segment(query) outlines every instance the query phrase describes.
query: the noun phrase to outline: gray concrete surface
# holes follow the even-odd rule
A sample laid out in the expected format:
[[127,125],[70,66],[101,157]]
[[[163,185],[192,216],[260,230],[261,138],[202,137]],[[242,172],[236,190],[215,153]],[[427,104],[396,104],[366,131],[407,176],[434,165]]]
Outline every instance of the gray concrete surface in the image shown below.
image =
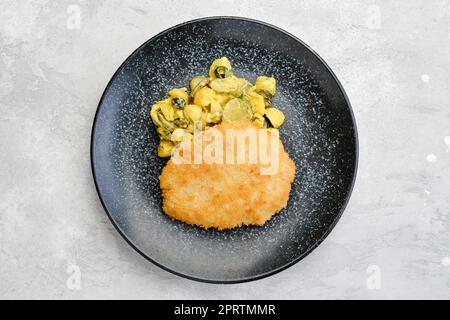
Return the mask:
[[[249,299],[272,298],[340,298],[345,299],[368,298],[450,298],[450,1],[241,1],[64,1],[22,1],[0,0],[0,298],[58,298],[69,299],[92,298],[240,298]],[[352,199],[343,217],[327,240],[302,262],[279,274],[256,282],[233,285],[215,285],[199,283],[177,277],[152,265],[131,249],[115,230],[107,218],[97,197],[90,171],[89,146],[91,124],[100,97],[113,72],[135,48],[155,34],[175,24],[195,18],[213,15],[239,15],[266,21],[285,29],[305,41],[326,60],[342,82],[352,102],[359,129],[360,143],[360,169]]]

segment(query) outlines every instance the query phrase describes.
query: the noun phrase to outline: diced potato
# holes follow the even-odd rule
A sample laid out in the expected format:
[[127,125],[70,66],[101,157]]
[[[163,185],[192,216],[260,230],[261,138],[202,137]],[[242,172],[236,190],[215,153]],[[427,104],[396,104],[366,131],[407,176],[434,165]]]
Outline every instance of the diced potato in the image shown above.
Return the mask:
[[215,102],[215,91],[208,87],[203,87],[197,91],[194,97],[194,104],[202,107],[206,107],[210,105],[214,100]]
[[252,123],[258,127],[263,128],[265,128],[267,125],[265,118],[261,115],[257,113],[256,112],[253,116]]
[[178,128],[174,130],[171,135],[171,141],[175,142],[175,143],[184,141],[184,140],[193,138],[192,137],[192,135],[187,131],[183,129],[179,128]]
[[267,128],[267,131],[274,134],[279,137],[279,130],[274,128]]
[[202,123],[202,129],[203,131],[206,127],[207,123],[207,118],[208,112],[203,111],[201,115],[201,119],[200,119]]
[[194,132],[194,126],[192,123],[190,124],[189,125],[186,129],[189,133],[193,134]]
[[258,76],[255,83],[257,93],[263,92],[267,92],[272,96],[274,96],[276,92],[276,81],[274,77],[272,77]]
[[184,132],[184,130],[180,128],[178,128],[174,130],[171,135],[171,141],[178,142],[183,140]]
[[184,86],[183,88],[175,88],[169,91],[168,95],[172,98],[180,98],[184,100],[187,105],[189,97],[187,91],[187,90]]
[[161,140],[158,147],[158,156],[161,157],[170,157],[174,147],[174,145],[172,141],[165,140]]
[[231,95],[235,97],[240,97],[244,92],[246,90],[252,86],[247,80],[233,76],[225,78],[212,80],[209,85],[217,93],[226,93]]
[[189,84],[191,92],[192,92],[200,86],[204,86],[208,84],[208,78],[204,76],[194,76],[191,80]]
[[219,112],[215,112],[217,113],[208,113],[206,117],[206,122],[209,123],[216,123],[220,122],[221,118],[221,113]]
[[264,115],[265,111],[265,103],[264,98],[260,95],[256,93],[252,93],[250,96],[250,102],[252,106],[252,109],[253,113],[258,113],[256,114]]
[[239,88],[239,81],[235,80],[238,78],[234,77],[227,77],[229,78],[218,79],[212,80],[209,84],[211,88],[215,91],[219,93],[226,93],[235,94]]
[[223,106],[231,99],[234,97],[233,95],[224,93],[216,93],[215,96],[216,101],[222,105]]
[[185,117],[193,123],[200,120],[202,115],[202,107],[199,106],[194,104],[188,104],[184,109],[184,113]]
[[251,94],[256,93],[256,86],[252,85],[254,86],[251,86],[245,89],[245,94],[248,95],[253,95]]
[[242,95],[249,90],[252,86],[252,84],[245,79],[236,77],[236,80],[238,84],[238,89],[236,93],[237,98],[238,97]]
[[285,118],[284,114],[279,110],[275,108],[271,107],[266,109],[265,115],[269,121],[271,125],[275,128],[279,128],[282,124],[284,122]]
[[222,111],[222,106],[216,101],[215,101],[211,103],[210,108],[210,113],[221,113]]

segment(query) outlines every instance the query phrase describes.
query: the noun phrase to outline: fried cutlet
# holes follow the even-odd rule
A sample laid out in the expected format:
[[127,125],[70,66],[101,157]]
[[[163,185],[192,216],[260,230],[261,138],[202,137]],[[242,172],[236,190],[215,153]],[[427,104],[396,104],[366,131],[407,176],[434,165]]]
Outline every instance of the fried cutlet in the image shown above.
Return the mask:
[[[163,196],[163,210],[174,219],[205,228],[227,229],[245,225],[262,225],[286,206],[295,173],[295,165],[286,152],[278,135],[272,135],[270,139],[276,139],[279,145],[277,154],[279,162],[278,168],[274,174],[262,174],[263,163],[258,159],[256,163],[232,164],[203,163],[197,164],[186,163],[180,164],[170,159],[160,174],[160,185]],[[233,123],[222,123],[213,127],[225,135],[227,130],[232,129],[238,132],[256,128],[250,121]],[[227,144],[223,143],[223,150],[225,154]],[[203,152],[208,144],[204,142],[203,147]]]

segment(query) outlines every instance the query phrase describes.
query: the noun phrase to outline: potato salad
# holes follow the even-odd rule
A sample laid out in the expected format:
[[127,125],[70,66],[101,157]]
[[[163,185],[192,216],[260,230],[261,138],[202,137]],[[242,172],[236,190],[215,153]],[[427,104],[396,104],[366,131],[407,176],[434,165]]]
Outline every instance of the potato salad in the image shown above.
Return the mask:
[[211,63],[208,75],[199,75],[192,78],[189,84],[189,91],[186,87],[170,89],[167,99],[156,102],[151,108],[150,115],[160,138],[158,149],[158,157],[170,157],[175,146],[186,139],[192,139],[194,131],[194,123],[200,122],[203,130],[223,122],[229,122],[249,120],[257,127],[272,130],[276,130],[284,123],[285,117],[281,111],[272,105],[272,99],[276,92],[276,81],[275,77],[259,76],[253,84],[245,79],[235,76],[230,62],[227,57],[220,57]]

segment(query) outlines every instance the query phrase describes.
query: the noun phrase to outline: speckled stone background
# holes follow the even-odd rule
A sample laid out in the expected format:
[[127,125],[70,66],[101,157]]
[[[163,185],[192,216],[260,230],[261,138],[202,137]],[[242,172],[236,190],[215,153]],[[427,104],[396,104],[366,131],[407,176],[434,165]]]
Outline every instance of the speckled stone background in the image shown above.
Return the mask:
[[[194,1],[73,1],[0,1],[0,298],[60,298],[69,299],[92,298],[239,298],[248,299],[271,298],[342,298],[346,299],[369,298],[450,298],[450,1],[283,1]],[[235,15],[253,18],[277,25],[302,39],[323,57],[341,80],[352,103],[359,130],[360,148],[359,172],[352,198],[342,218],[328,238],[309,256],[291,268],[266,279],[237,285],[214,285],[195,282],[175,276],[152,265],[127,245],[110,223],[98,199],[91,174],[89,154],[90,131],[97,104],[108,81],[122,61],[136,48],[150,37],[171,26],[187,20],[210,15]]]

